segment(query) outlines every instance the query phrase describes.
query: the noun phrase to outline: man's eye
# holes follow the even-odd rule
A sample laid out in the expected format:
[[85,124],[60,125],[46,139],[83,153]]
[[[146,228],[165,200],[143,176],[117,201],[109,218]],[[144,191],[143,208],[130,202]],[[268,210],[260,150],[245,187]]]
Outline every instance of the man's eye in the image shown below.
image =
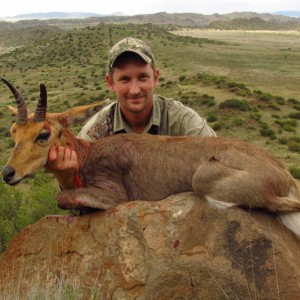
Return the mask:
[[129,79],[127,78],[122,78],[118,81],[125,83],[129,81]]
[[44,132],[42,133],[41,133],[37,136],[36,141],[37,143],[37,141],[41,142],[46,141],[48,140],[51,134],[50,132]]
[[149,79],[149,76],[147,75],[141,75],[140,78],[140,80],[145,81]]

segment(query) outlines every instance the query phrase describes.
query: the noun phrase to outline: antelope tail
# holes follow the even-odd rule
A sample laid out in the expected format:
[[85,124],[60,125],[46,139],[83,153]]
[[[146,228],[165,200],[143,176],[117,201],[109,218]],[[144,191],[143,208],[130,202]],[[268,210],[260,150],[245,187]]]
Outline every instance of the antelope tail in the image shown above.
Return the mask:
[[278,217],[279,220],[288,228],[295,233],[295,234],[299,239],[300,237],[300,212],[291,212],[293,213],[288,213],[280,214]]

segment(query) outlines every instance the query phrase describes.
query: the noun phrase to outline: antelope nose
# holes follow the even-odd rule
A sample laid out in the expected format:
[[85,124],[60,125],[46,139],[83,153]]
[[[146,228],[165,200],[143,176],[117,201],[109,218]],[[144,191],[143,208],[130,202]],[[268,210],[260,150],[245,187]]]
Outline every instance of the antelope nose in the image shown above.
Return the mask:
[[9,183],[11,181],[15,174],[15,170],[11,167],[9,166],[5,166],[2,171],[2,175],[3,179],[6,183]]

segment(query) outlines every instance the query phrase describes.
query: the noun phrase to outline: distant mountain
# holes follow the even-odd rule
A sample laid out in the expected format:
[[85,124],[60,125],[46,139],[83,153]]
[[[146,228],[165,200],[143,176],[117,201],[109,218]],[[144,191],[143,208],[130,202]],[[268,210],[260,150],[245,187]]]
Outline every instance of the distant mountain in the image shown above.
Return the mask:
[[69,29],[80,26],[96,25],[100,23],[137,24],[144,24],[148,23],[152,24],[170,26],[179,26],[199,28],[232,29],[257,30],[261,29],[276,30],[300,30],[300,18],[291,17],[280,14],[259,13],[251,12],[235,12],[227,14],[218,14],[206,15],[194,13],[171,13],[161,12],[153,14],[143,14],[130,16],[126,16],[119,12],[109,15],[102,15],[90,13],[51,12],[53,13],[39,13],[15,16],[13,20],[4,20],[14,22],[13,26],[4,22],[0,22],[0,28],[22,28],[34,26],[49,25],[53,25],[65,29]]
[[[124,14],[120,12],[116,12],[112,14],[108,15],[94,13],[82,12],[48,12],[44,13],[40,12],[39,13],[21,14],[11,17],[11,19],[23,20],[30,19],[38,19],[42,20],[51,19],[74,19],[81,18],[79,19],[94,17],[115,16],[124,16]],[[10,19],[10,17],[7,17],[6,20]]]
[[21,19],[51,19],[70,18],[80,18],[97,17],[101,17],[104,15],[100,15],[95,13],[73,12],[49,12],[45,13],[39,13],[23,14],[17,15],[12,18]]
[[280,15],[291,17],[300,17],[300,11],[278,11],[274,12],[275,13],[273,14]]

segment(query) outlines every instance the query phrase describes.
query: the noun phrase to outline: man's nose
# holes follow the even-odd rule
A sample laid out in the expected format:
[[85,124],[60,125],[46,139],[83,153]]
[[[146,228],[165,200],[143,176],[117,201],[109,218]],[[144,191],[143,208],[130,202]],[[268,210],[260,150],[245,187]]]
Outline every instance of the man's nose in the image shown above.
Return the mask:
[[132,94],[139,94],[141,90],[140,86],[140,82],[139,84],[138,80],[133,80],[131,83],[129,92]]

